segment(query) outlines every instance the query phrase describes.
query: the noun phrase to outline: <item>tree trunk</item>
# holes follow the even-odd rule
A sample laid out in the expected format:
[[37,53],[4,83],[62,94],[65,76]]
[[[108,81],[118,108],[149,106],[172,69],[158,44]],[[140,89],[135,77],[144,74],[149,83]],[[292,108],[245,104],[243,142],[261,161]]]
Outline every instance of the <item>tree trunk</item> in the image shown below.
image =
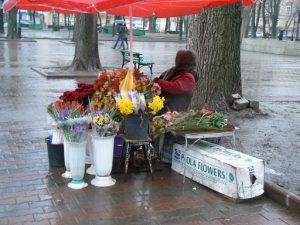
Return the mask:
[[36,24],[36,13],[37,12],[33,11],[33,24]]
[[273,0],[272,3],[273,3],[273,7],[272,12],[273,10],[272,23],[272,38],[276,38],[277,34],[277,27],[279,14],[280,0]]
[[9,15],[8,25],[7,36],[8,39],[16,39],[18,38],[17,31],[17,9],[14,7],[13,9],[9,11],[8,15]]
[[256,38],[256,28],[255,24],[256,12],[256,5],[255,3],[252,7],[252,11],[251,15],[252,13],[251,20],[251,34],[252,38]]
[[206,9],[204,9],[202,13],[192,16],[189,22],[189,30],[188,49],[191,49],[195,51],[198,57],[197,62],[197,68],[199,75],[199,80],[191,102],[190,108],[199,109],[204,107],[208,107],[213,110],[224,111],[228,110],[232,102],[232,94],[237,93],[241,94],[242,90],[241,83],[240,56],[240,38],[241,16],[241,3],[237,3],[231,5]]
[[74,28],[72,40],[74,42],[78,41],[77,40],[77,36],[78,32],[77,33],[77,28],[79,24],[77,24],[78,19],[79,15],[78,13],[76,16],[75,14]]
[[296,40],[298,40],[298,39],[300,36],[299,37],[300,29],[300,9],[298,9],[298,19],[296,33]]
[[166,32],[170,30],[170,18],[166,18],[165,31],[165,33],[168,33]]
[[143,18],[143,30],[145,30],[146,24],[146,20],[147,19]]
[[261,2],[257,3],[259,4],[258,7],[256,20],[255,25],[255,30],[257,31],[259,23],[261,11],[261,4],[262,6]]
[[64,23],[65,29],[67,26],[67,16],[68,15],[64,14]]
[[74,70],[80,70],[93,71],[101,69],[101,65],[99,57],[98,46],[97,20],[97,14],[79,14],[76,21],[77,29],[77,37],[75,51],[75,55],[71,67]]
[[266,38],[267,38],[266,29],[266,10],[265,6],[266,4],[266,0],[263,0],[262,9],[262,18],[263,26],[262,24],[263,28],[263,37]]
[[182,40],[183,26],[183,16],[180,17],[179,28],[179,40]]
[[243,7],[242,10],[242,17],[241,34],[241,38],[246,38],[248,37],[249,29],[249,25],[251,17],[251,7],[247,6],[248,7]]
[[186,16],[185,24],[186,38],[188,37],[188,33],[189,21],[189,16]]
[[[3,9],[1,6],[0,11],[0,34],[4,34],[4,18]],[[2,5],[2,2],[0,2],[0,5]]]

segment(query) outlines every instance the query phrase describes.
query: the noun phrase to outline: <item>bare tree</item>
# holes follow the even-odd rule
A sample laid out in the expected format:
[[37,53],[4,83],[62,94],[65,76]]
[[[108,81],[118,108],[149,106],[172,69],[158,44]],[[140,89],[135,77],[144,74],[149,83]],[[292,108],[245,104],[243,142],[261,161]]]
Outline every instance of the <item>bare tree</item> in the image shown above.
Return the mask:
[[101,69],[101,65],[99,57],[98,47],[98,43],[97,22],[97,14],[79,14],[76,19],[76,27],[77,31],[76,40],[75,55],[73,61],[71,65],[71,69],[76,70],[81,70],[92,71]]
[[224,111],[228,110],[232,102],[232,93],[242,93],[241,81],[240,58],[240,38],[241,16],[241,3],[237,3],[226,6],[205,9],[199,14],[191,17],[189,24],[189,31],[188,48],[196,51],[198,56],[197,63],[197,67],[200,77],[195,90],[190,107],[198,109],[206,106],[214,110]]
[[269,15],[272,24],[271,27],[272,38],[276,38],[277,34],[277,28],[279,13],[279,9],[281,1],[282,0],[269,0],[268,5],[268,7],[266,7],[266,10]]
[[296,0],[292,2],[287,2],[286,6],[288,10],[288,6],[289,8],[290,6],[289,12],[287,9],[286,13],[285,22],[285,30],[288,31],[290,26],[293,25],[293,27],[292,36],[293,36],[296,24],[296,20],[298,20],[298,15],[300,8],[300,0]]
[[251,12],[252,8],[249,6],[245,6],[243,7],[242,8],[242,17],[241,34],[241,38],[246,38],[248,37],[249,29],[250,20],[251,16]]
[[251,20],[251,28],[252,38],[256,38],[256,34],[260,18],[261,6],[262,5],[260,1],[256,2],[252,7]]
[[262,5],[262,25],[263,37],[266,38],[267,38],[266,27],[267,22],[266,15],[266,0],[263,0]]

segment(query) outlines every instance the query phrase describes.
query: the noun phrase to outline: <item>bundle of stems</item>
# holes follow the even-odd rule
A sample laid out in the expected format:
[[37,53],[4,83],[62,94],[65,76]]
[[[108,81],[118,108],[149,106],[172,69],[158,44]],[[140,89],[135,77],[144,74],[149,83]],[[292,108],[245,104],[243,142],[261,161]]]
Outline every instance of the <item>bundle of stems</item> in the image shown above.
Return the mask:
[[180,113],[179,114],[174,116],[167,120],[165,119],[164,115],[157,117],[153,120],[157,122],[157,124],[163,125],[159,127],[159,132],[166,133],[164,132],[177,131],[202,131],[219,130],[223,130],[224,128],[227,124],[227,120],[223,114],[217,112],[210,114],[200,111],[188,111],[190,112]]

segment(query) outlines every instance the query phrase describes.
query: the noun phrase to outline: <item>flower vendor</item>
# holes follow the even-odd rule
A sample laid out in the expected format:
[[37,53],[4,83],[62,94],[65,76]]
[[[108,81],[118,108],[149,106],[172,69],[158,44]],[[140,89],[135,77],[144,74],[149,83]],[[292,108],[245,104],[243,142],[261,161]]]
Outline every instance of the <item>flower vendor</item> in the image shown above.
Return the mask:
[[162,113],[169,111],[185,111],[187,110],[191,100],[193,92],[196,86],[196,83],[198,79],[196,69],[196,55],[194,51],[188,50],[179,50],[176,55],[175,62],[175,66],[162,73],[160,77],[155,79],[155,82],[158,83],[161,88],[162,92],[162,96],[166,98],[166,105],[165,109]]
[[[164,109],[160,111],[160,115],[169,111],[187,111],[188,107],[189,107],[193,92],[196,86],[196,83],[198,79],[196,69],[196,55],[194,51],[188,50],[179,50],[176,55],[175,60],[175,66],[167,70],[160,75],[160,77],[154,80],[161,88],[162,93],[161,94],[165,99],[165,105]],[[161,155],[164,162],[171,162],[171,158],[167,156],[169,149],[172,149],[174,138],[170,132],[165,135],[160,135],[160,138],[155,139],[155,147]]]

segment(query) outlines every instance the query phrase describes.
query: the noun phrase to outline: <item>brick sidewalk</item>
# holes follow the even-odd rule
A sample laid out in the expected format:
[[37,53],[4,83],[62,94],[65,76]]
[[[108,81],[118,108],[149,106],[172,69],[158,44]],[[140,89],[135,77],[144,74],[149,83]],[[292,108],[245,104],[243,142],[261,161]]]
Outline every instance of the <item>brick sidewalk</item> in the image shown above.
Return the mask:
[[[151,181],[151,176],[146,172],[137,172],[126,175],[121,173],[113,174],[117,181],[116,186],[105,188],[98,188],[91,185],[81,190],[73,190],[66,187],[69,180],[61,177],[61,173],[65,172],[63,168],[48,168],[46,144],[42,140],[47,134],[47,128],[42,126],[39,121],[21,122],[1,122],[0,143],[1,155],[0,160],[1,164],[0,177],[1,181],[0,190],[0,225],[15,224],[21,225],[34,224],[38,225],[49,224],[67,224],[71,225],[80,224],[97,224],[101,225],[110,224],[130,224],[134,225],[151,224],[161,225],[168,224],[185,224],[194,225],[198,224],[225,225],[233,224],[240,225],[275,225],[300,224],[300,215],[289,211],[265,197],[240,203],[236,203],[188,179],[182,185],[182,176],[173,171],[165,164],[161,170],[155,172],[155,180]],[[93,177],[85,174],[85,180],[89,182]]]

